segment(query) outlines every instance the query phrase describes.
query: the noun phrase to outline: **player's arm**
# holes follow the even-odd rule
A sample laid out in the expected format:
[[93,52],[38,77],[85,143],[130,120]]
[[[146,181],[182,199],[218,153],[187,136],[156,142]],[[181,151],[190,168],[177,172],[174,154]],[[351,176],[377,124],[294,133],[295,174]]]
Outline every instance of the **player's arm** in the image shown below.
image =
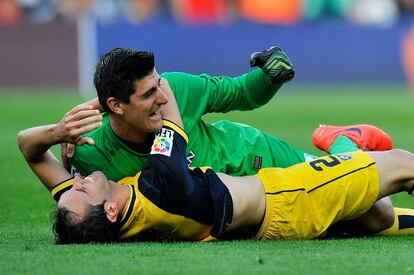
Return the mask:
[[163,128],[157,133],[146,165],[141,172],[139,186],[140,190],[147,198],[151,197],[154,203],[159,207],[171,213],[182,215],[207,225],[212,225],[214,222],[214,209],[208,185],[195,182],[190,174],[186,157],[186,149],[188,141],[188,137],[183,128],[181,119],[174,96],[168,84],[162,80],[161,87],[169,98],[169,102],[162,107],[161,111],[164,121]]
[[181,113],[186,116],[195,118],[200,117],[204,114],[214,112],[226,112],[234,110],[251,110],[267,103],[275,94],[284,83],[294,77],[294,69],[286,54],[278,48],[273,48],[259,53],[254,53],[251,58],[251,62],[252,66],[257,66],[262,69],[254,70],[238,77],[212,76],[207,74],[197,75],[193,75],[182,73],[166,73],[162,75],[169,79],[175,94]]
[[54,185],[71,177],[71,176],[49,150],[51,146],[64,142],[80,145],[87,143],[93,144],[93,140],[88,138],[83,138],[81,135],[100,126],[100,122],[101,118],[98,111],[94,110],[92,106],[85,105],[76,107],[66,114],[58,124],[45,125],[24,130],[19,133],[17,139],[19,147],[28,164],[47,189],[51,190]]
[[176,100],[171,88],[168,82],[165,78],[161,78],[160,83],[160,89],[167,95],[168,99],[169,99],[167,104],[163,105],[160,111],[163,119],[168,120],[172,122],[178,126],[183,129],[183,124],[181,116],[179,111],[178,108]]
[[293,79],[295,75],[295,70],[291,61],[285,52],[278,47],[273,46],[261,52],[256,52],[250,55],[250,63],[251,67],[257,67],[261,69],[255,70],[240,77],[240,81],[242,82],[243,91],[251,109],[259,107],[265,104],[273,98],[273,97],[283,84]]

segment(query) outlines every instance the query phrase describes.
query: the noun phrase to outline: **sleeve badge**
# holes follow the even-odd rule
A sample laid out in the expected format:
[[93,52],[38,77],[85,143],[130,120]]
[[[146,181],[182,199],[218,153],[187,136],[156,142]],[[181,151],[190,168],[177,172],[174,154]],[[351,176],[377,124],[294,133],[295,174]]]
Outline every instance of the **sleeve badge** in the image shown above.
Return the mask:
[[155,137],[151,150],[150,154],[159,154],[164,155],[170,157],[171,155],[173,144],[174,131],[170,130],[171,129],[162,128],[157,134]]

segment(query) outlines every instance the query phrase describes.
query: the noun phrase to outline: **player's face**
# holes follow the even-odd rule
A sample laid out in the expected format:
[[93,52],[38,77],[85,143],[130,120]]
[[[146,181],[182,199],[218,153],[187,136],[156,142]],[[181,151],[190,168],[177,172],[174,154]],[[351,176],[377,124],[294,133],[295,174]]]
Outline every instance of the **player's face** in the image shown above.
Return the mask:
[[95,172],[85,178],[75,177],[72,188],[67,191],[63,193],[58,203],[58,207],[64,207],[73,213],[73,218],[77,221],[82,221],[85,216],[87,215],[89,206],[101,204],[103,201],[111,199],[111,183],[107,179],[103,173],[99,172]]
[[130,96],[130,104],[123,104],[124,110],[124,119],[126,123],[139,132],[144,134],[153,133],[159,130],[163,126],[160,110],[162,106],[168,103],[168,98],[164,92],[160,89],[160,75],[154,70],[151,74],[135,82],[136,92]]

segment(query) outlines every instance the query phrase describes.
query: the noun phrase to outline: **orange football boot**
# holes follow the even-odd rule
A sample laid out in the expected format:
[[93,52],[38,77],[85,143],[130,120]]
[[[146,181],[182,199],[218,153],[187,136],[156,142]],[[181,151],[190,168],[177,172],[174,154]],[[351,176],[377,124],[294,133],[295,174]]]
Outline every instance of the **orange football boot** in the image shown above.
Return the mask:
[[329,153],[329,148],[333,143],[335,139],[339,136],[343,136],[347,137],[357,144],[360,149],[364,151],[382,151],[389,150],[393,148],[393,142],[389,135],[380,129],[374,126],[365,124],[360,125],[342,126],[321,125],[312,133],[312,141],[315,146],[320,149],[328,153]]

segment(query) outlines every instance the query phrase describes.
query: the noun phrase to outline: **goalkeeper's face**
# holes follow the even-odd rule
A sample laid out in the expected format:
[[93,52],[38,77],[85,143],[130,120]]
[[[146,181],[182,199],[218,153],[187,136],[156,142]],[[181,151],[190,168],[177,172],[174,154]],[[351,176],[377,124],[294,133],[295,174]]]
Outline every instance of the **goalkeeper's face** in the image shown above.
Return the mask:
[[160,83],[160,75],[154,70],[151,74],[135,82],[135,86],[136,88],[135,93],[130,96],[130,103],[126,104],[123,104],[123,118],[128,128],[133,128],[137,133],[145,135],[158,131],[163,126],[160,110],[168,101],[167,95],[162,91]]

